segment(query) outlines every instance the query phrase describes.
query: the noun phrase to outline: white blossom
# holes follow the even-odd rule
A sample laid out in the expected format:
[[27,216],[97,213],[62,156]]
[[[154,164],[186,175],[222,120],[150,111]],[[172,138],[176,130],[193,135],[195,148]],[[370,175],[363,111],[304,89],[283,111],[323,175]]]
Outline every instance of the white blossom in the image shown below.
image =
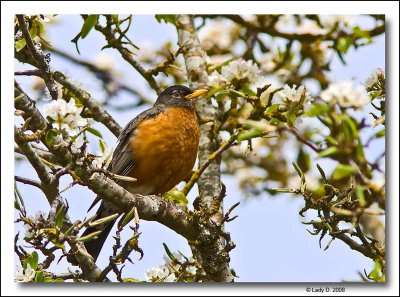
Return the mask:
[[300,102],[303,96],[304,98],[304,106],[306,106],[310,105],[313,100],[313,98],[311,97],[309,92],[307,92],[305,87],[301,86],[296,89],[296,85],[293,85],[293,87],[290,87],[290,86],[286,84],[283,90],[277,93],[283,98],[285,98],[292,102]]
[[215,67],[217,67],[221,65],[225,62],[233,58],[233,55],[231,54],[225,54],[223,55],[218,55],[206,56],[206,61],[207,63],[212,65]]
[[[181,254],[174,252],[171,254],[179,261],[181,261],[183,257],[182,256]],[[166,263],[167,264],[171,264],[171,260],[167,255],[163,255],[163,258]]]
[[138,46],[139,50],[135,49],[134,52],[137,55],[137,59],[142,62],[152,62],[156,55],[156,52],[154,48],[154,45],[150,44],[151,43],[147,41],[143,41],[138,44]]
[[35,217],[35,221],[36,221],[42,218],[45,220],[47,219],[47,213],[46,213],[42,211],[38,211],[37,213],[36,211]]
[[208,85],[211,86],[216,86],[220,85],[220,84],[223,80],[222,76],[217,71],[213,71],[208,77]]
[[104,151],[104,153],[98,152],[96,155],[100,156],[98,157],[97,157],[93,160],[92,165],[97,168],[107,168],[107,167],[110,163],[111,162],[114,150],[113,148],[107,147],[106,147]]
[[43,110],[46,117],[50,117],[53,121],[52,126],[60,131],[64,130],[68,135],[73,136],[77,135],[80,127],[84,127],[88,124],[88,120],[80,116],[80,114],[83,108],[81,107],[77,107],[73,98],[68,103],[62,99],[57,99],[48,104],[44,105]]
[[[50,23],[54,21],[55,20],[55,16],[57,15],[54,14],[46,14],[42,15],[41,15],[39,19],[42,23]],[[43,16],[43,18],[41,17]]]
[[282,69],[279,69],[276,73],[276,75],[284,81],[287,81],[291,74],[291,72],[289,70],[281,68]]
[[363,93],[362,89],[359,85],[355,90],[352,85],[352,81],[343,81],[345,82],[331,84],[326,90],[322,91],[320,95],[321,99],[328,103],[333,104],[338,103],[340,106],[345,107],[363,108],[365,106],[370,102],[370,97]]
[[328,29],[333,29],[336,24],[342,24],[348,27],[352,26],[354,24],[355,20],[351,15],[336,15],[330,14],[332,15],[325,15],[321,17],[321,24]]
[[328,42],[324,42],[318,41],[319,42],[315,42],[311,45],[316,61],[321,65],[323,65],[326,61],[328,58],[330,52],[331,54],[331,51],[329,47],[329,43]]
[[304,19],[298,27],[298,34],[308,34],[319,35],[323,35],[328,33],[328,30],[323,28],[319,27],[317,23],[308,19]]
[[255,63],[254,65],[252,60],[247,61],[243,59],[238,59],[240,60],[235,60],[231,62],[226,66],[222,66],[221,73],[222,79],[228,82],[232,82],[234,79],[239,80],[243,80],[247,79],[250,83],[251,82],[256,80],[260,71]]
[[186,269],[187,272],[193,275],[195,275],[197,270],[198,269],[194,266],[187,266]]
[[263,70],[266,72],[270,72],[274,70],[277,64],[278,59],[277,57],[277,53],[273,52],[269,52],[265,54],[264,54],[259,61],[262,70]]
[[235,23],[231,22],[227,22],[226,20],[217,20],[212,22],[211,22],[201,29],[199,33],[199,38],[201,42],[204,49],[208,50],[215,46],[222,50],[229,49],[234,40],[233,39],[234,32],[239,28]]
[[367,88],[368,89],[372,87],[374,85],[378,83],[380,77],[381,78],[385,78],[385,71],[380,68],[378,68],[374,70],[369,77],[365,80],[364,84]]
[[25,232],[24,237],[29,239],[33,237],[36,233],[34,229],[29,225],[28,224],[24,224],[23,227],[25,230]]
[[93,60],[93,64],[94,64],[101,69],[104,70],[110,71],[113,70],[116,64],[116,63],[112,56],[105,52],[101,52],[95,56]]
[[167,276],[164,280],[164,282],[174,282],[176,279],[176,277],[174,273],[171,273],[171,274]]
[[21,267],[15,272],[14,279],[15,281],[24,282],[29,282],[33,280],[35,276],[36,272],[31,267],[29,263],[28,263],[26,268],[24,272]]
[[169,269],[165,266],[155,266],[151,268],[147,270],[146,269],[145,276],[148,281],[149,280],[157,280],[165,278],[169,275]]

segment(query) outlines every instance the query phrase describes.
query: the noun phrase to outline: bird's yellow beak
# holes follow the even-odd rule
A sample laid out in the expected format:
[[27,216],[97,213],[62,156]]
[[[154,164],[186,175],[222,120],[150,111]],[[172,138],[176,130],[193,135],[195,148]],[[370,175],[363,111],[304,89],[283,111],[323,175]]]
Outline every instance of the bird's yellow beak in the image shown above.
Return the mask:
[[184,97],[187,99],[190,99],[198,97],[207,92],[209,91],[205,89],[200,89],[198,90],[197,90],[190,94]]

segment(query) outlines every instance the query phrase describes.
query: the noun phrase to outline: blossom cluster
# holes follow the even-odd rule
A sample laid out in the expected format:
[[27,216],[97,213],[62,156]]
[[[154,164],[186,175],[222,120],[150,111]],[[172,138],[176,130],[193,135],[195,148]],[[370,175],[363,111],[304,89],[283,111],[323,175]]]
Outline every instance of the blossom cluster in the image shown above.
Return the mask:
[[98,157],[97,157],[93,160],[92,165],[97,168],[107,168],[107,167],[110,163],[111,162],[114,150],[113,148],[107,147],[106,147],[103,153],[97,153]]
[[28,263],[26,268],[24,271],[21,267],[15,272],[14,276],[14,280],[18,282],[30,282],[34,279],[36,274],[35,270],[31,268],[30,264]]
[[215,47],[219,50],[229,50],[233,43],[236,39],[237,34],[236,33],[240,27],[235,23],[224,20],[215,20],[217,21],[207,24],[199,33],[199,38],[202,44],[202,46],[206,51],[214,47]]
[[157,281],[162,282],[174,282],[176,279],[175,273],[171,273],[167,266],[155,266],[151,268],[147,270],[146,269],[145,275],[146,279],[153,282]]
[[80,115],[83,109],[82,107],[77,107],[74,99],[71,98],[68,104],[65,100],[61,99],[54,100],[50,103],[44,105],[43,110],[46,117],[51,123],[54,128],[65,133],[70,136],[76,136],[79,132],[80,128],[88,125],[88,120],[84,118]]
[[155,282],[173,282],[177,281],[177,276],[176,278],[175,271],[180,273],[185,272],[186,276],[187,275],[195,276],[197,270],[193,265],[189,265],[185,267],[183,271],[182,271],[183,267],[180,263],[182,256],[176,253],[173,253],[174,257],[175,257],[176,261],[171,261],[171,259],[165,256],[164,257],[166,264],[162,266],[155,266],[145,271],[145,276],[148,281]]
[[322,91],[320,95],[321,99],[330,104],[334,104],[338,103],[342,107],[352,107],[356,109],[361,109],[370,103],[370,97],[363,93],[362,89],[360,86],[355,89],[354,90],[352,81],[345,81],[343,82],[330,84],[328,88]]
[[372,98],[376,97],[381,99],[384,98],[385,94],[384,89],[385,91],[385,73],[383,69],[377,67],[365,81],[364,84],[365,88],[368,93],[374,92],[377,95],[372,97]]
[[243,59],[240,59],[232,61],[227,65],[222,67],[221,70],[221,75],[217,70],[213,71],[209,77],[209,86],[217,86],[221,84],[237,84],[235,83],[247,84],[252,82],[256,82],[259,78],[258,76],[260,72],[257,65],[252,62],[254,61],[246,61]]
[[283,98],[288,100],[291,102],[296,102],[303,103],[304,109],[306,111],[311,108],[311,103],[313,100],[309,92],[306,91],[306,87],[304,86],[300,86],[297,88],[296,84],[291,87],[290,86],[286,84],[283,89],[283,90],[278,92],[278,96],[279,95]]
[[[29,221],[33,224],[36,224],[42,222],[47,219],[47,214],[42,211],[38,211],[35,215],[35,217],[30,216],[28,217]],[[30,225],[26,223],[25,222],[23,226],[25,230],[25,234],[24,237],[29,239],[36,235],[36,232],[34,228]]]

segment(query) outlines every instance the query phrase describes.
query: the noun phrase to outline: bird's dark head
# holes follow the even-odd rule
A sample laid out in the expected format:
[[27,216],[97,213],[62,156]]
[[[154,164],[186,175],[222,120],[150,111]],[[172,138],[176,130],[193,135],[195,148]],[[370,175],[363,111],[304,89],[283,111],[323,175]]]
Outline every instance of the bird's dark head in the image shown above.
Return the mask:
[[190,108],[194,108],[194,102],[192,99],[197,97],[207,92],[207,90],[203,89],[198,90],[194,91],[187,87],[182,85],[176,85],[167,88],[160,94],[155,104],[155,105],[162,104],[169,107],[177,107]]

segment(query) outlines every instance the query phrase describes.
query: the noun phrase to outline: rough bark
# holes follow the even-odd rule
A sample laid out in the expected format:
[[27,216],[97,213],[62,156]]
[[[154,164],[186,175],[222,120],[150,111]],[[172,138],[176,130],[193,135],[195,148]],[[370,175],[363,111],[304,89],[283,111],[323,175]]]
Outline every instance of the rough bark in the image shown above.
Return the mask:
[[[184,47],[183,53],[187,71],[189,84],[192,89],[206,88],[208,80],[208,75],[206,70],[205,53],[202,48],[195,30],[193,17],[188,15],[177,15],[178,46]],[[192,248],[193,253],[202,266],[211,281],[216,281],[229,282],[234,280],[229,265],[229,255],[225,248],[225,239],[219,234],[201,234],[205,236],[200,238],[200,243]],[[210,99],[204,98],[199,98],[196,102],[196,107],[200,120],[201,135],[199,145],[199,167],[209,160],[209,156],[219,148],[219,144],[218,135],[214,133],[214,128],[218,120],[218,109],[210,103]],[[215,199],[220,196],[221,190],[221,183],[220,158],[216,158],[207,168],[203,173],[198,180],[198,185],[200,196],[200,206],[210,211],[213,207]],[[222,217],[222,204],[215,218]],[[217,219],[210,222],[215,221],[219,223]]]

